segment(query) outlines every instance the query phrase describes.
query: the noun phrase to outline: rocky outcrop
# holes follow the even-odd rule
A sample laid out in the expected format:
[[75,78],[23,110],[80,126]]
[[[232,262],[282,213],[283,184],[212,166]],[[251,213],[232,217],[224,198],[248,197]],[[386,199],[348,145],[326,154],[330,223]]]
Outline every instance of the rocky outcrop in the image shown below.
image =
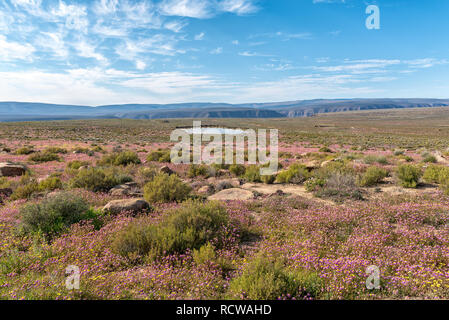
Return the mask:
[[103,209],[103,211],[113,214],[119,214],[124,212],[136,214],[150,209],[151,208],[148,202],[140,198],[132,199],[116,200],[110,201]]
[[20,176],[25,174],[27,170],[27,169],[24,165],[11,163],[9,162],[5,162],[7,163],[0,163],[0,176],[11,177]]
[[254,195],[252,191],[245,190],[238,188],[233,188],[229,189],[223,190],[207,198],[209,199],[207,200],[229,201],[227,200],[249,200],[254,199]]

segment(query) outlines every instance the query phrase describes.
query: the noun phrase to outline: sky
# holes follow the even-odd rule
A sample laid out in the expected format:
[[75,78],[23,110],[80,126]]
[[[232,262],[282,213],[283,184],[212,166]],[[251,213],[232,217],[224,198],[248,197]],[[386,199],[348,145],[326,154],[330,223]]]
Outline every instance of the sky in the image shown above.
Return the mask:
[[[449,98],[449,1],[445,0],[231,0],[91,0],[87,1],[55,0],[0,0],[0,101],[15,101],[86,105],[140,103],[223,102],[233,103],[272,102],[322,98]],[[366,22],[373,12],[365,11],[372,4],[379,9],[379,29],[367,29]]]

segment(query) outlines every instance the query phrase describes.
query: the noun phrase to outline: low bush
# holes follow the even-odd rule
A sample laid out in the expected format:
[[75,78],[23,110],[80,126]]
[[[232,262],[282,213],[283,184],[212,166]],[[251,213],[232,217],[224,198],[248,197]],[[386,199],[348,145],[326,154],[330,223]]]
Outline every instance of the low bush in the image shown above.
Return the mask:
[[121,152],[114,153],[107,155],[103,156],[97,163],[97,165],[102,166],[112,165],[113,166],[126,166],[132,164],[140,164],[141,162],[136,152],[130,151],[123,151]]
[[115,186],[128,182],[132,181],[131,177],[123,173],[116,168],[89,168],[80,170],[74,178],[69,183],[72,188],[82,188],[90,191],[97,192],[106,192]]
[[66,168],[76,170],[80,169],[82,167],[90,165],[91,164],[87,161],[73,160],[75,161],[68,162],[66,166]]
[[244,176],[244,179],[249,182],[261,182],[260,168],[256,165],[251,165],[246,168]]
[[306,191],[310,192],[314,192],[317,191],[325,185],[326,181],[320,178],[315,177],[311,177],[313,178],[308,179],[304,184]]
[[147,183],[144,187],[144,197],[147,201],[152,202],[158,203],[175,202],[173,201],[179,202],[185,200],[188,196],[191,191],[191,187],[186,184],[179,179],[176,175],[169,175],[164,173],[160,173],[151,181]]
[[62,233],[71,225],[80,221],[91,218],[88,204],[80,197],[71,193],[61,193],[45,199],[41,203],[35,204],[30,204],[25,206],[20,210],[21,222],[18,227],[20,232],[26,234],[41,234],[50,239]]
[[211,202],[205,204],[197,201],[188,201],[180,207],[170,211],[158,224],[144,223],[141,220],[131,224],[117,235],[112,245],[113,250],[117,253],[132,260],[146,258],[152,260],[161,256],[184,252],[188,249],[192,250],[199,249],[204,245],[212,240],[216,241],[225,236],[224,230],[229,220],[226,210],[219,203]]
[[275,300],[289,297],[290,298],[300,299],[306,297],[310,299],[318,299],[323,291],[324,283],[316,273],[303,270],[289,271],[281,261],[274,261],[267,257],[260,256],[247,265],[241,275],[231,280],[228,293],[229,298],[234,299],[265,300]]
[[412,165],[401,165],[397,167],[396,171],[398,180],[400,185],[405,188],[416,188],[422,175],[422,172],[420,168]]
[[288,183],[299,184],[304,182],[310,177],[310,173],[309,172],[304,165],[300,164],[293,164],[286,170],[279,172],[277,176],[276,181],[280,183]]
[[318,189],[315,193],[316,196],[322,198],[330,198],[337,202],[342,202],[346,199],[363,200],[363,196],[361,191],[356,183],[356,179],[354,175],[337,173],[330,176],[326,181],[323,187]]
[[320,148],[319,151],[320,152],[326,153],[330,153],[334,152],[328,147],[324,146]]
[[170,163],[171,161],[171,151],[169,150],[159,149],[155,151],[152,151],[147,157],[147,161],[154,161],[164,163]]
[[373,186],[381,182],[382,182],[382,180],[388,176],[388,172],[384,169],[376,166],[370,166],[365,172],[362,176],[360,180],[360,185],[364,187],[368,187]]
[[430,154],[429,154],[425,156],[424,156],[422,160],[422,162],[427,163],[437,163],[437,160],[435,156]]
[[17,149],[15,153],[15,154],[20,155],[28,155],[35,152],[33,149],[34,148],[26,147],[22,147],[18,149]]
[[261,181],[266,184],[273,184],[275,181],[277,177],[276,175],[262,175],[261,177]]
[[200,176],[207,178],[211,176],[210,172],[211,172],[210,168],[209,167],[205,165],[200,165],[192,164],[189,166],[188,173],[188,177],[193,178]]
[[384,165],[388,164],[388,161],[386,157],[384,156],[369,155],[365,157],[364,162],[367,164],[375,164],[373,163],[384,164]]
[[60,161],[61,159],[57,154],[53,153],[41,152],[40,152],[32,154],[29,158],[29,160],[40,163],[54,161]]
[[237,177],[243,176],[245,173],[246,169],[244,165],[238,164],[234,164],[230,166],[229,169],[230,172]]
[[44,150],[46,151],[43,152],[48,153],[63,154],[67,154],[67,149],[59,147],[50,147]]

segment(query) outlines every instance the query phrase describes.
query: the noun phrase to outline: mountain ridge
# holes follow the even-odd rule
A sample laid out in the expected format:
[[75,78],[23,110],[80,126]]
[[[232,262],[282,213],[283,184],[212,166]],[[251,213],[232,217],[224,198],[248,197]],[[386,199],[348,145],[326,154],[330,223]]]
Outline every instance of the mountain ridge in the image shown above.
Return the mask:
[[403,98],[396,98],[361,99],[319,99],[261,103],[248,103],[238,104],[198,102],[194,103],[154,104],[124,104],[93,106],[54,104],[27,102],[16,102],[12,101],[0,102],[0,121],[33,121],[56,120],[87,119],[156,119],[179,118],[278,118],[307,117],[322,113],[326,113],[367,110],[435,107],[449,107],[449,99],[415,98],[411,99]]

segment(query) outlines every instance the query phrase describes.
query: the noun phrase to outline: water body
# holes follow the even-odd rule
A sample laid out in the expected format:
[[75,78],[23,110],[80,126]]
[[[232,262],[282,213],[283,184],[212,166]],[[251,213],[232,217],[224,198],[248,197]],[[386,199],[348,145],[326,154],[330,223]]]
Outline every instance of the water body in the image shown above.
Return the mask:
[[184,129],[187,133],[192,134],[209,134],[213,135],[217,134],[228,135],[240,135],[245,133],[245,131],[240,129],[217,128],[213,128],[209,127],[207,128],[200,128]]

